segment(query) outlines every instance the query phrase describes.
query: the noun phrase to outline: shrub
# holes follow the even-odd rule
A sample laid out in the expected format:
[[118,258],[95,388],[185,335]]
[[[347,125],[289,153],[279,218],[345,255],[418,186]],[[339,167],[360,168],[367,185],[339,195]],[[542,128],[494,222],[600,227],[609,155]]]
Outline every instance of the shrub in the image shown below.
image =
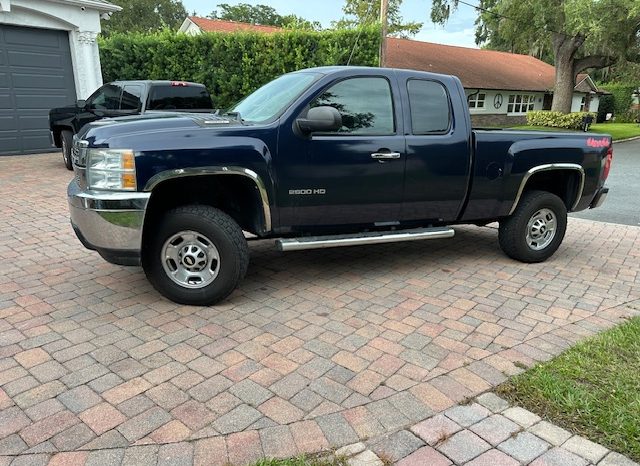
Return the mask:
[[633,94],[637,86],[627,83],[614,83],[612,84],[605,84],[601,86],[601,88],[611,93],[613,101],[613,113],[615,117],[615,121],[619,123],[632,122],[637,118],[637,112],[632,112],[631,108],[633,101]]
[[615,104],[613,95],[610,94],[600,95],[598,110],[597,122],[601,123],[606,121],[606,115],[610,113],[614,115],[615,109]]
[[328,65],[346,65],[353,51],[350,65],[378,66],[379,34],[378,27],[368,27],[360,31],[344,30],[319,32],[294,30],[271,34],[262,34],[254,32],[220,33],[206,33],[194,36],[166,31],[149,34],[136,33],[114,34],[100,40],[100,56],[104,81],[131,79],[162,79],[200,82],[206,85],[211,93],[216,107],[226,108],[257,88],[281,74],[308,67]]
[[583,121],[587,115],[591,115],[594,123],[597,115],[591,112],[577,112],[566,114],[561,112],[543,111],[531,111],[527,113],[527,121],[528,125],[536,126],[553,127],[578,130],[582,129]]

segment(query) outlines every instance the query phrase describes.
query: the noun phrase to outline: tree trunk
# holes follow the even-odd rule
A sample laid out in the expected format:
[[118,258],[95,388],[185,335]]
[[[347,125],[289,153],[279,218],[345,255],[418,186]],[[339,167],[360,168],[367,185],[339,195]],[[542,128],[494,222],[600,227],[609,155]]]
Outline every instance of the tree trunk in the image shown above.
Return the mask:
[[571,112],[572,101],[575,84],[575,76],[573,64],[573,59],[565,59],[561,60],[556,59],[555,72],[555,83],[551,110],[556,112],[569,113]]
[[556,33],[553,37],[553,44],[555,60],[555,82],[552,106],[552,111],[566,113],[570,113],[575,83],[576,71],[575,73],[574,62],[575,53],[585,40],[579,36],[571,37]]

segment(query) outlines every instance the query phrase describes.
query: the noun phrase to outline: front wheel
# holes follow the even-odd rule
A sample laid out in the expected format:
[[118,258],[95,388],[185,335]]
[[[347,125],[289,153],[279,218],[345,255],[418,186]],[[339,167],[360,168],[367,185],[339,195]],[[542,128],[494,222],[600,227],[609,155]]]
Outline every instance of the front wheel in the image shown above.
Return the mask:
[[65,167],[69,170],[73,170],[73,163],[71,154],[73,141],[73,132],[64,130],[60,133],[61,140],[63,160]]
[[530,191],[525,193],[513,214],[499,222],[499,243],[502,250],[511,258],[527,263],[543,262],[554,254],[562,242],[565,235],[567,223],[567,209],[564,203],[557,195],[544,191]]
[[249,252],[246,240],[239,225],[224,212],[209,206],[194,205],[176,208],[166,213],[154,233],[149,236],[150,245],[143,253],[143,267],[150,282],[164,296],[178,303],[192,305],[212,305],[224,299],[233,291],[246,272],[249,260]]

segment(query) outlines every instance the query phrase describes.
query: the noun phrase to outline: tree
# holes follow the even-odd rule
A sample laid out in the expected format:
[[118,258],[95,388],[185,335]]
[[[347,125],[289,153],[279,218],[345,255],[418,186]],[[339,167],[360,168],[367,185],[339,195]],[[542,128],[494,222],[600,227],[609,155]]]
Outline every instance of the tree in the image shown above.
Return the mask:
[[[534,46],[542,48],[547,47],[551,50],[556,70],[552,110],[569,113],[577,75],[586,70],[608,67],[621,60],[637,59],[640,48],[640,3],[636,0],[539,0],[533,1],[511,0],[481,0],[480,6],[485,9],[479,15],[476,40],[492,43],[510,44],[517,49]],[[458,0],[433,0],[431,18],[435,23],[444,24],[458,5]]]
[[292,14],[288,15],[280,15],[273,7],[266,5],[254,5],[243,3],[232,5],[224,3],[218,5],[219,10],[214,10],[209,16],[210,18],[231,21],[241,22],[258,25],[263,25],[294,29],[321,30],[321,24],[316,21],[313,22]]
[[[332,23],[333,27],[338,29],[343,28],[349,29],[363,25],[368,25],[375,24],[379,21],[380,13],[380,0],[346,0],[343,9],[343,13],[348,16]],[[388,33],[393,36],[406,37],[412,36],[419,32],[422,27],[422,23],[416,22],[405,22],[400,14],[400,7],[403,0],[389,0],[388,21]]]
[[113,13],[109,21],[102,22],[102,28],[105,35],[116,32],[152,32],[166,28],[177,29],[187,16],[187,12],[181,0],[109,0],[113,3],[123,7],[122,11]]

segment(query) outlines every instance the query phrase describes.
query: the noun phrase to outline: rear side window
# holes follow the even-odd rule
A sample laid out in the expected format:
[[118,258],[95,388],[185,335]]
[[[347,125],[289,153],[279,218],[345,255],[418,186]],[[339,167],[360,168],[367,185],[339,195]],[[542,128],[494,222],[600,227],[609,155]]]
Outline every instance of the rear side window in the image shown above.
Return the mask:
[[129,84],[124,86],[122,94],[121,102],[120,107],[121,110],[137,110],[141,109],[142,103],[141,104],[142,86],[140,85],[133,85]]
[[152,87],[149,100],[148,110],[163,110],[186,109],[212,109],[212,104],[211,99],[207,89],[201,86],[185,85],[167,85],[157,86]]
[[343,126],[337,133],[356,135],[387,135],[395,133],[392,95],[389,83],[385,78],[377,77],[357,77],[341,81],[327,89],[310,104],[311,107],[324,106],[332,106],[341,113]]
[[407,87],[409,98],[412,127],[412,133],[419,135],[446,132],[450,126],[450,108],[448,95],[443,85],[440,82],[412,79],[407,82]]

